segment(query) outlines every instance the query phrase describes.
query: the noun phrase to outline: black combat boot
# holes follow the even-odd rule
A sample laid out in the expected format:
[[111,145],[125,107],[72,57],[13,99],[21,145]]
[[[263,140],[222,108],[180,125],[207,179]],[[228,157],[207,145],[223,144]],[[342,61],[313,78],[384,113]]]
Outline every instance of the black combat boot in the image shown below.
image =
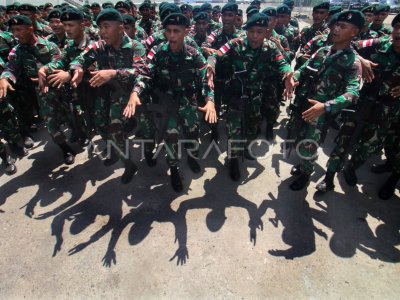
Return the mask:
[[4,150],[0,152],[0,156],[3,161],[3,163],[5,166],[5,173],[8,175],[12,175],[16,173],[17,172],[17,168],[14,160],[8,152],[7,150]]
[[249,150],[247,146],[244,151],[244,156],[247,160],[251,160],[252,161],[256,160],[256,158]]
[[301,190],[309,184],[310,178],[310,174],[308,174],[301,172],[301,173],[297,179],[291,184],[290,184],[289,188],[294,191],[298,191]]
[[104,166],[108,167],[116,163],[119,159],[119,157],[116,151],[112,146],[110,149],[110,153],[107,153],[108,152],[108,149],[106,148],[104,152],[108,154],[107,155],[106,159],[103,162]]
[[393,161],[388,159],[388,160],[385,161],[385,163],[376,165],[375,164],[371,167],[371,171],[376,174],[380,174],[388,172],[391,172],[393,169]]
[[318,185],[317,183],[316,189],[320,192],[324,193],[335,189],[333,188],[335,187],[333,182],[335,174],[334,172],[330,172],[328,171],[325,176],[324,180],[322,180]]
[[153,153],[152,148],[146,148],[144,154],[146,162],[149,167],[153,167],[156,166],[157,162],[156,158],[154,158],[154,154]]
[[350,186],[355,187],[358,182],[358,178],[356,174],[354,166],[351,164],[350,164],[344,168],[343,172],[345,179],[346,183]]
[[217,144],[219,140],[219,133],[217,125],[216,124],[211,126],[211,141],[215,141]]
[[[27,149],[19,142],[18,144],[12,143],[9,144],[10,150],[19,157],[24,157],[28,155],[29,154]],[[22,143],[23,145],[23,142]]]
[[200,172],[201,170],[200,166],[198,162],[198,159],[195,158],[190,155],[188,155],[187,158],[187,162],[192,172],[196,174]]
[[179,193],[182,192],[183,188],[183,186],[179,171],[178,167],[174,166],[175,167],[170,167],[171,177],[171,184],[174,191]]
[[123,163],[125,168],[124,172],[121,177],[121,182],[122,184],[126,184],[130,182],[135,174],[137,173],[138,168],[135,163],[134,163],[129,159],[124,159]]
[[393,196],[395,192],[396,186],[400,178],[400,174],[395,172],[393,172],[380,189],[378,194],[380,199],[384,200],[388,200],[389,199]]
[[273,124],[271,124],[267,123],[266,127],[266,131],[265,136],[267,141],[272,142],[274,138],[273,128]]
[[292,167],[290,173],[293,176],[297,176],[301,174],[300,165],[295,165],[293,166]]
[[233,158],[231,159],[230,160],[230,176],[233,181],[237,181],[239,180],[241,175],[240,174],[239,163],[239,159],[237,158]]
[[65,164],[70,165],[71,165],[74,163],[75,159],[75,153],[71,148],[66,142],[59,144],[59,146],[63,152],[64,158],[64,160]]
[[34,144],[34,142],[31,136],[27,135],[25,136],[24,137],[24,146],[26,149],[30,149],[33,148]]

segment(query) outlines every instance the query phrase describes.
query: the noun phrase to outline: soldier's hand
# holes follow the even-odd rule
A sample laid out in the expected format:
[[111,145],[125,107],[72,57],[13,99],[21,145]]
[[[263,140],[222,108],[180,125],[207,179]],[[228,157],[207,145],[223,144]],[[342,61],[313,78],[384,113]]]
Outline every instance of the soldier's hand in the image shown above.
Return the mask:
[[394,88],[390,90],[390,93],[393,98],[397,98],[400,97],[400,86],[398,86],[394,87]]
[[316,120],[317,118],[325,113],[325,104],[318,101],[312,99],[308,99],[309,103],[313,105],[313,106],[301,114],[305,122],[312,122]]
[[117,74],[116,70],[102,70],[98,71],[91,72],[89,73],[93,76],[89,81],[90,85],[93,87],[99,87],[106,83],[115,77]]
[[271,36],[270,39],[276,46],[281,52],[284,52],[285,51],[281,44],[280,40],[277,38]]
[[203,53],[207,56],[210,56],[214,54],[215,53],[217,53],[217,50],[211,48],[203,47],[202,49]]
[[362,67],[362,73],[364,80],[368,83],[372,82],[374,78],[373,68],[375,68],[379,65],[359,56]]
[[13,91],[15,90],[12,86],[8,81],[8,80],[4,78],[0,80],[0,98],[6,97],[7,96],[7,92],[8,90]]
[[217,123],[217,116],[215,108],[215,104],[211,101],[207,99],[207,102],[205,106],[203,107],[199,107],[198,110],[205,113],[205,119],[208,123],[213,124]]
[[208,87],[209,86],[211,90],[214,90],[214,71],[211,65],[208,64],[207,66],[206,73],[208,83]]
[[131,95],[127,105],[124,110],[123,115],[124,117],[129,118],[135,115],[136,106],[138,106],[142,105],[142,104],[136,92],[132,92]]
[[40,81],[45,82],[47,77],[47,68],[45,67],[41,67],[38,71],[38,75],[39,81],[40,83]]
[[68,72],[61,70],[54,70],[52,74],[48,76],[48,83],[52,86],[57,88],[61,88],[63,85],[71,80],[71,76]]
[[295,82],[293,78],[293,72],[290,72],[285,78],[285,89],[283,94],[284,100],[287,100],[292,98],[293,96],[294,89],[299,83],[300,82]]
[[303,58],[305,62],[306,61],[312,56],[308,53],[304,53],[306,54],[302,55],[302,60]]
[[74,74],[71,80],[71,85],[73,88],[77,88],[77,87],[81,82],[83,78],[84,73],[82,69],[75,69],[74,72]]

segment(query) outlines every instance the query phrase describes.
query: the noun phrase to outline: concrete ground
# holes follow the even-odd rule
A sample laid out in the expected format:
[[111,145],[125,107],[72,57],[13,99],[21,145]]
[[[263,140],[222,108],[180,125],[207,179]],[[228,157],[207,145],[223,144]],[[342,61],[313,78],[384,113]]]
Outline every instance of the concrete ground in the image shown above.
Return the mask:
[[[143,161],[139,161],[139,172],[130,185],[122,186],[118,180],[123,171],[120,164],[105,168],[98,157],[89,159],[86,150],[78,154],[75,164],[69,167],[62,164],[61,154],[43,129],[34,136],[37,142],[28,156],[17,162],[19,171],[12,177],[0,173],[0,215],[2,227],[0,231],[0,298],[103,298],[224,299],[306,298],[317,299],[398,299],[400,287],[397,281],[400,274],[400,196],[398,191],[393,199],[385,201],[378,200],[377,191],[388,175],[377,176],[368,171],[372,163],[381,161],[379,157],[372,158],[359,172],[359,184],[355,189],[347,186],[341,173],[335,181],[336,190],[321,197],[315,194],[315,185],[321,179],[336,131],[332,130],[320,154],[315,174],[307,190],[296,192],[289,191],[291,165],[297,161],[295,155],[285,160],[280,152],[280,143],[285,136],[286,106],[276,127],[276,143],[268,148],[263,143],[255,147],[256,152],[268,157],[257,161],[245,161],[242,165],[242,180],[238,184],[230,181],[225,163],[225,154],[219,155],[214,151],[200,163],[205,169],[200,175],[191,174],[183,158],[182,167],[185,190],[181,195],[173,192],[170,185],[165,160],[160,158],[156,167],[150,170]],[[137,160],[140,152],[136,145],[134,151]],[[209,137],[204,136],[203,153]]]

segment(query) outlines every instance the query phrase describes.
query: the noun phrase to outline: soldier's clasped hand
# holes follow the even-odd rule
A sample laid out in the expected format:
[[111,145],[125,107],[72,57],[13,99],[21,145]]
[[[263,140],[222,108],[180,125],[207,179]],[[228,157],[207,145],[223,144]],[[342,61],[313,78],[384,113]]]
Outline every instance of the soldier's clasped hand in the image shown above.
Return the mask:
[[0,80],[0,98],[6,97],[7,96],[7,92],[8,90],[13,91],[15,90],[12,86],[8,81],[9,80],[5,79],[6,78]]

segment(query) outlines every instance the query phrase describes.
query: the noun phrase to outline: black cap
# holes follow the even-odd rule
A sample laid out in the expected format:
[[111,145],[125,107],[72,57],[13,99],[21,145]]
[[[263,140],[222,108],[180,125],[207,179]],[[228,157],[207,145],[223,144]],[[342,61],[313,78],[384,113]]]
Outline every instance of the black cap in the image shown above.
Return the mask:
[[61,11],[58,9],[53,9],[48,15],[47,20],[54,19],[52,18],[56,19],[60,19],[61,15]]
[[176,4],[169,3],[165,5],[164,5],[162,9],[162,11],[160,11],[160,17],[161,21],[163,21],[165,17],[172,13],[182,13],[180,9]]
[[338,22],[340,21],[349,23],[354,25],[360,29],[360,31],[363,27],[365,23],[365,17],[363,13],[357,10],[349,10],[347,11],[346,11],[339,13],[337,20]]
[[255,26],[264,27],[268,27],[268,16],[262,13],[257,13],[255,14],[249,18],[244,27],[245,30],[247,30]]
[[254,0],[249,4],[252,5],[260,5],[261,3],[261,1],[259,0]]
[[175,25],[188,27],[189,25],[189,21],[186,16],[181,13],[172,13],[168,15],[167,15],[163,21],[163,26],[165,27],[169,25]]
[[374,14],[378,14],[382,12],[389,12],[390,10],[390,6],[386,4],[380,4],[374,7]]
[[259,9],[254,5],[251,5],[247,7],[246,12],[247,13],[251,10],[255,9]]
[[212,5],[209,3],[205,3],[201,5],[201,11],[212,11]]
[[193,6],[193,8],[192,12],[194,15],[199,13],[200,11],[201,13],[201,7],[197,5],[198,6]]
[[22,15],[17,15],[12,17],[11,17],[9,21],[8,22],[8,26],[12,27],[14,25],[25,25],[32,26],[32,22],[30,18],[26,16]]
[[367,6],[361,9],[361,12],[366,13],[374,13],[374,6],[372,5],[368,5],[370,6]]
[[64,21],[80,21],[84,19],[84,17],[83,13],[79,10],[75,8],[66,8],[61,14],[60,20],[63,22]]
[[184,4],[180,6],[180,8],[182,12],[191,11],[193,10],[193,7],[191,5],[187,4]]
[[48,3],[44,4],[43,8],[44,6],[44,10],[45,9],[52,7],[53,7],[53,4],[51,3]]
[[125,9],[129,11],[130,9],[130,7],[126,2],[122,1],[118,1],[115,5],[114,9],[115,8],[116,9],[120,8]]
[[333,6],[329,8],[329,15],[331,16],[342,11],[342,7],[340,6]]
[[114,8],[114,6],[112,2],[110,1],[106,1],[108,2],[104,2],[102,5],[103,10],[104,9],[109,8]]
[[117,21],[123,23],[123,20],[121,15],[116,9],[112,8],[108,8],[103,10],[99,13],[99,14],[96,19],[96,23],[99,25],[102,21]]
[[222,8],[221,11],[222,15],[224,12],[229,12],[227,11],[237,13],[238,9],[238,5],[235,3],[229,3],[225,4]]
[[327,27],[330,27],[337,23],[339,15],[340,15],[340,11],[339,13],[337,13],[331,16],[331,17],[327,25],[329,26]]
[[400,22],[400,13],[396,15],[392,21],[391,26],[394,27],[395,27],[396,24]]
[[136,22],[135,18],[132,16],[128,14],[126,14],[122,16],[123,20],[123,24],[127,25],[130,24],[135,24]]
[[101,8],[100,4],[96,2],[94,2],[91,4],[91,8]]
[[6,8],[6,13],[8,13],[12,11],[18,11],[18,6],[14,4],[10,5],[9,4]]
[[277,15],[277,10],[273,7],[269,6],[262,10],[262,13],[270,17],[276,17]]
[[313,7],[313,11],[317,9],[320,9],[329,10],[330,6],[330,2],[329,1],[325,1],[323,2],[322,2],[318,4]]
[[204,20],[208,21],[209,19],[209,15],[205,12],[199,12],[199,13],[195,15],[193,19],[194,19],[195,22],[202,20]]
[[143,2],[139,7],[139,11],[148,8],[146,9],[150,9],[151,3],[145,2]]
[[18,11],[28,11],[33,13],[37,13],[37,9],[36,6],[32,5],[33,4],[29,4],[25,3],[27,4],[22,4],[18,7]]
[[281,5],[280,5],[275,9],[277,10],[277,14],[290,15],[291,15],[291,11],[289,7],[287,5],[283,4]]

